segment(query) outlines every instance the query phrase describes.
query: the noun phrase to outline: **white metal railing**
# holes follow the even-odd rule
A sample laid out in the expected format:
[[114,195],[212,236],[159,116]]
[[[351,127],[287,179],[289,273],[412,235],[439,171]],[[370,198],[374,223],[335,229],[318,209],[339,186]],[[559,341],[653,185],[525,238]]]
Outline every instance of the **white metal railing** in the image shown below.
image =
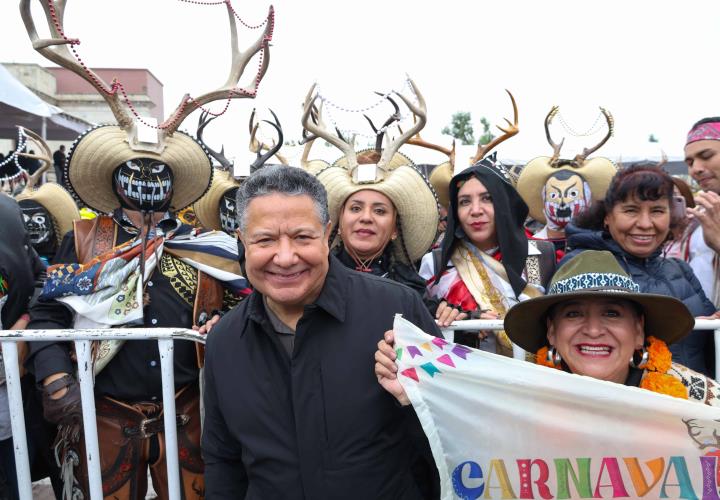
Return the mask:
[[77,366],[81,395],[90,498],[94,500],[103,498],[94,395],[93,365],[91,358],[91,341],[96,340],[146,340],[157,339],[161,364],[163,411],[169,498],[173,500],[180,500],[180,478],[177,439],[173,361],[174,357],[173,340],[186,340],[204,343],[206,338],[194,330],[165,328],[145,329],[117,329],[78,330],[24,330],[20,331],[0,330],[0,340],[5,367],[19,494],[21,500],[32,500],[32,490],[17,352],[17,341],[74,341],[77,358]]
[[[17,354],[17,341],[74,341],[78,360],[78,376],[80,385],[91,500],[103,499],[95,409],[91,355],[91,340],[140,340],[157,339],[161,360],[162,388],[163,392],[165,439],[168,475],[168,487],[171,500],[180,500],[180,482],[176,427],[173,361],[173,340],[186,340],[204,343],[206,338],[195,331],[186,329],[157,328],[153,329],[50,330],[0,331],[0,340],[5,367],[20,500],[32,500],[32,492]],[[456,322],[442,330],[445,335],[457,330],[500,330],[504,329],[502,320],[465,320]],[[694,330],[714,330],[716,361],[716,379],[720,378],[720,320],[696,319]],[[525,352],[514,345],[514,358],[524,359]]]

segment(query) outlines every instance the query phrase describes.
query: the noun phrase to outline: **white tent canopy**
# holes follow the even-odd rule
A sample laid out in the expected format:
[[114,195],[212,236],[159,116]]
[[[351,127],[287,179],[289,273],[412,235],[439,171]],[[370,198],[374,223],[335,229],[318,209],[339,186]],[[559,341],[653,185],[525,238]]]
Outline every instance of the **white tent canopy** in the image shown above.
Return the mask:
[[88,128],[91,124],[81,119],[68,114],[58,107],[45,102],[15,78],[4,66],[0,63],[0,138],[16,138],[16,126],[20,125],[32,130],[50,140],[71,140]]

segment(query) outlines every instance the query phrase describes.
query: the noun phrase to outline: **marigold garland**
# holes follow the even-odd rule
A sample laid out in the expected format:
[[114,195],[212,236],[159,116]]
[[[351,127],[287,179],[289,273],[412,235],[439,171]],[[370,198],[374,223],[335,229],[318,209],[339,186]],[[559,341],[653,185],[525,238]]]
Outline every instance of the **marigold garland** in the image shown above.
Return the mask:
[[[683,399],[688,399],[686,388],[680,380],[667,373],[671,369],[672,356],[665,342],[650,335],[647,339],[648,345],[647,350],[649,355],[645,373],[640,385],[641,388],[654,392],[671,396]],[[538,350],[536,354],[536,364],[557,369],[562,368],[554,365],[548,358],[548,347],[546,346]]]

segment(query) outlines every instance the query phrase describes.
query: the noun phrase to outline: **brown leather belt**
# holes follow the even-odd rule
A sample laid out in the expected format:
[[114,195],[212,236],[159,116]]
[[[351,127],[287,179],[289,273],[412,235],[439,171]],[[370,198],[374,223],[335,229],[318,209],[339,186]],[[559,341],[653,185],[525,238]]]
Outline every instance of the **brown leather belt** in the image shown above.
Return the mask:
[[[124,426],[122,430],[125,437],[132,438],[144,439],[164,431],[164,416],[162,415],[156,417],[143,419],[135,426]],[[184,414],[178,414],[176,417],[176,421],[177,427],[184,427],[189,421],[191,416]]]

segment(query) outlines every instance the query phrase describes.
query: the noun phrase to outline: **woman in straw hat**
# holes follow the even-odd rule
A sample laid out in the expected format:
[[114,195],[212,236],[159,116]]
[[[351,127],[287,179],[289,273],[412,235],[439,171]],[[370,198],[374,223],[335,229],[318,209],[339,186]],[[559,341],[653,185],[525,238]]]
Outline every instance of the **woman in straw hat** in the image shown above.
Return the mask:
[[[688,335],[695,321],[683,303],[669,296],[640,293],[639,287],[617,262],[609,251],[587,251],[574,257],[561,266],[553,277],[546,295],[522,302],[511,308],[505,319],[505,330],[512,341],[527,351],[536,353],[536,362],[544,366],[615,383],[642,388],[651,391],[712,406],[720,406],[720,387],[716,381],[673,361],[668,346]],[[376,355],[375,371],[381,384],[404,404],[410,403],[396,379],[396,368],[392,333],[388,332]]]
[[[415,104],[404,96],[399,95],[418,118],[413,127],[382,148],[383,133],[379,134],[376,149],[357,152],[340,137],[329,134],[319,120],[310,120],[313,107],[312,89],[306,101],[303,125],[309,132],[338,146],[346,154],[331,166],[321,170],[316,174],[327,190],[329,210],[333,227],[331,239],[336,257],[348,267],[398,281],[414,289],[422,296],[425,292],[425,283],[415,270],[414,265],[431,246],[436,235],[439,216],[435,194],[428,182],[414,167],[412,161],[397,152],[400,146],[425,124],[425,109],[424,100],[415,85],[411,83],[419,103]],[[395,119],[391,118],[385,127]]]
[[25,189],[15,197],[23,213],[23,220],[32,245],[46,265],[53,259],[57,250],[65,235],[73,229],[73,221],[81,218],[79,211],[71,195],[57,183],[45,183],[40,188],[36,187],[44,172],[53,165],[50,149],[43,139],[33,132],[22,128],[21,133],[29,140],[36,144],[40,153],[36,154],[19,153],[20,156],[31,158],[43,162],[42,166],[29,177]]

